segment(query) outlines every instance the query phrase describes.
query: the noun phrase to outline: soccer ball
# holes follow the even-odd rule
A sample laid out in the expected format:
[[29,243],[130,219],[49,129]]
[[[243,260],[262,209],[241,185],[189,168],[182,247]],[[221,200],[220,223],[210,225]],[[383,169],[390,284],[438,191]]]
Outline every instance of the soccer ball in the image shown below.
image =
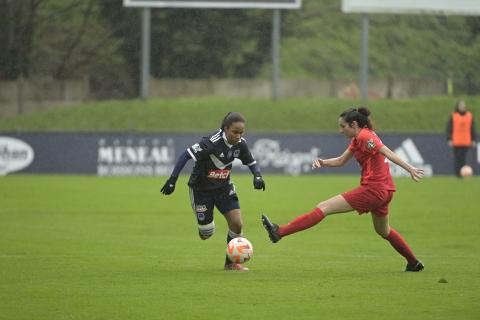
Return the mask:
[[473,175],[473,171],[472,167],[468,165],[464,165],[461,169],[460,171],[460,175],[465,178]]
[[242,237],[238,237],[233,239],[228,243],[226,251],[229,260],[235,263],[242,263],[246,262],[252,258],[253,254],[253,247],[250,241]]

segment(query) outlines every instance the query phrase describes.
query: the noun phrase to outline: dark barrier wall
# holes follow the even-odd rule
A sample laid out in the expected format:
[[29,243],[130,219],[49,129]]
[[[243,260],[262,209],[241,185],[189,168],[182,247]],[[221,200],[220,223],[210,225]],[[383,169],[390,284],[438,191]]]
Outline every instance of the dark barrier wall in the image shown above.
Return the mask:
[[[19,173],[51,173],[109,175],[169,175],[177,157],[184,149],[200,140],[201,134],[134,134],[104,133],[100,134],[76,133],[0,133],[0,174]],[[312,160],[318,157],[325,158],[336,156],[344,152],[349,142],[340,134],[248,134],[246,138],[252,152],[259,163],[264,173],[277,173],[293,175],[314,174],[359,173],[359,168],[353,158],[346,167],[311,171]],[[384,134],[380,136],[384,143],[401,157],[415,165],[424,168],[427,175],[453,175],[453,151],[448,147],[444,136],[440,134]],[[480,172],[480,144],[469,152],[468,162],[476,173]],[[391,165],[393,175],[406,175],[401,168]],[[236,172],[250,172],[244,167],[237,164]],[[190,160],[183,172],[187,173],[194,162]]]

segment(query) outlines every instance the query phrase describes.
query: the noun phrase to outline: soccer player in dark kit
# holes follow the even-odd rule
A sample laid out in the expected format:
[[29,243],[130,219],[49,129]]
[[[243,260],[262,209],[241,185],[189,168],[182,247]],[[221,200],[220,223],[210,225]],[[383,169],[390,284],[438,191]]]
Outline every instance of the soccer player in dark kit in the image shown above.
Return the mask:
[[[235,159],[241,160],[242,164],[247,165],[254,176],[253,183],[254,189],[265,190],[265,183],[261,175],[260,169],[248,148],[246,140],[242,137],[245,131],[245,119],[240,113],[231,112],[226,115],[221,124],[221,129],[212,133],[185,150],[179,157],[169,179],[165,183],[161,190],[164,195],[168,195],[174,192],[176,182],[179,174],[187,162],[192,158],[195,162],[189,181],[191,204],[197,220],[199,236],[203,240],[210,238],[215,231],[213,211],[215,206],[222,213],[226,220],[229,228],[227,236],[227,243],[234,238],[242,236],[242,228],[243,224],[239,201],[234,185],[230,180],[230,175],[232,164]],[[244,271],[249,270],[244,265],[230,262],[227,256],[223,269]]]
[[404,161],[384,144],[373,130],[369,115],[370,111],[365,107],[346,109],[339,117],[339,131],[352,141],[343,154],[337,157],[328,159],[318,159],[313,162],[312,169],[317,169],[325,167],[337,167],[342,166],[354,156],[361,167],[361,177],[360,186],[356,188],[321,202],[310,212],[299,216],[287,224],[280,226],[271,222],[266,215],[262,215],[262,222],[267,231],[272,242],[277,242],[285,236],[310,228],[332,214],[348,212],[355,210],[360,214],[371,212],[373,226],[377,234],[389,242],[395,250],[403,256],[407,262],[406,271],[417,272],[424,269],[423,263],[417,259],[403,237],[389,225],[389,204],[396,189],[391,176],[387,159],[398,165],[408,172],[413,180],[417,183],[423,176],[424,170],[413,166]]

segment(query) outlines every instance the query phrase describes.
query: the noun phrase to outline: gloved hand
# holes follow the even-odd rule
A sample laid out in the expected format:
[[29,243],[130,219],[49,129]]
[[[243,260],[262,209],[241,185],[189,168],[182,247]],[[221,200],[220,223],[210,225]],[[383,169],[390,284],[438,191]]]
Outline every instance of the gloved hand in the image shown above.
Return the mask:
[[177,179],[173,177],[170,177],[165,183],[163,187],[161,189],[161,193],[163,193],[165,195],[169,195],[174,192],[175,188],[175,184]]
[[263,189],[261,190],[265,191],[265,183],[262,177],[260,176],[255,176],[253,182],[254,188],[258,190]]

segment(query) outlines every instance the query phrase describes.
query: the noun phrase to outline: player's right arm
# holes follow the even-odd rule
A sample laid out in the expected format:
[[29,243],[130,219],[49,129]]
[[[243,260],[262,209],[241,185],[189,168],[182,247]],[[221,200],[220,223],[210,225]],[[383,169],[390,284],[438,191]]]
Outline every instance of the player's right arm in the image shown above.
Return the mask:
[[176,182],[181,171],[189,160],[192,159],[196,162],[203,159],[207,158],[214,148],[212,141],[210,140],[217,136],[215,135],[212,137],[205,137],[198,143],[196,143],[185,150],[178,158],[174,168],[169,178],[161,189],[161,192],[166,195],[169,195],[174,192]]
[[188,153],[188,149],[187,149],[178,157],[177,161],[173,170],[169,178],[161,189],[161,193],[166,194],[164,195],[169,195],[174,192],[176,182],[181,171],[185,165],[191,158],[190,154]]
[[343,154],[338,157],[334,158],[326,159],[317,159],[313,162],[312,167],[312,169],[315,169],[323,167],[339,167],[344,165],[352,158],[353,154],[348,148],[347,148]]

